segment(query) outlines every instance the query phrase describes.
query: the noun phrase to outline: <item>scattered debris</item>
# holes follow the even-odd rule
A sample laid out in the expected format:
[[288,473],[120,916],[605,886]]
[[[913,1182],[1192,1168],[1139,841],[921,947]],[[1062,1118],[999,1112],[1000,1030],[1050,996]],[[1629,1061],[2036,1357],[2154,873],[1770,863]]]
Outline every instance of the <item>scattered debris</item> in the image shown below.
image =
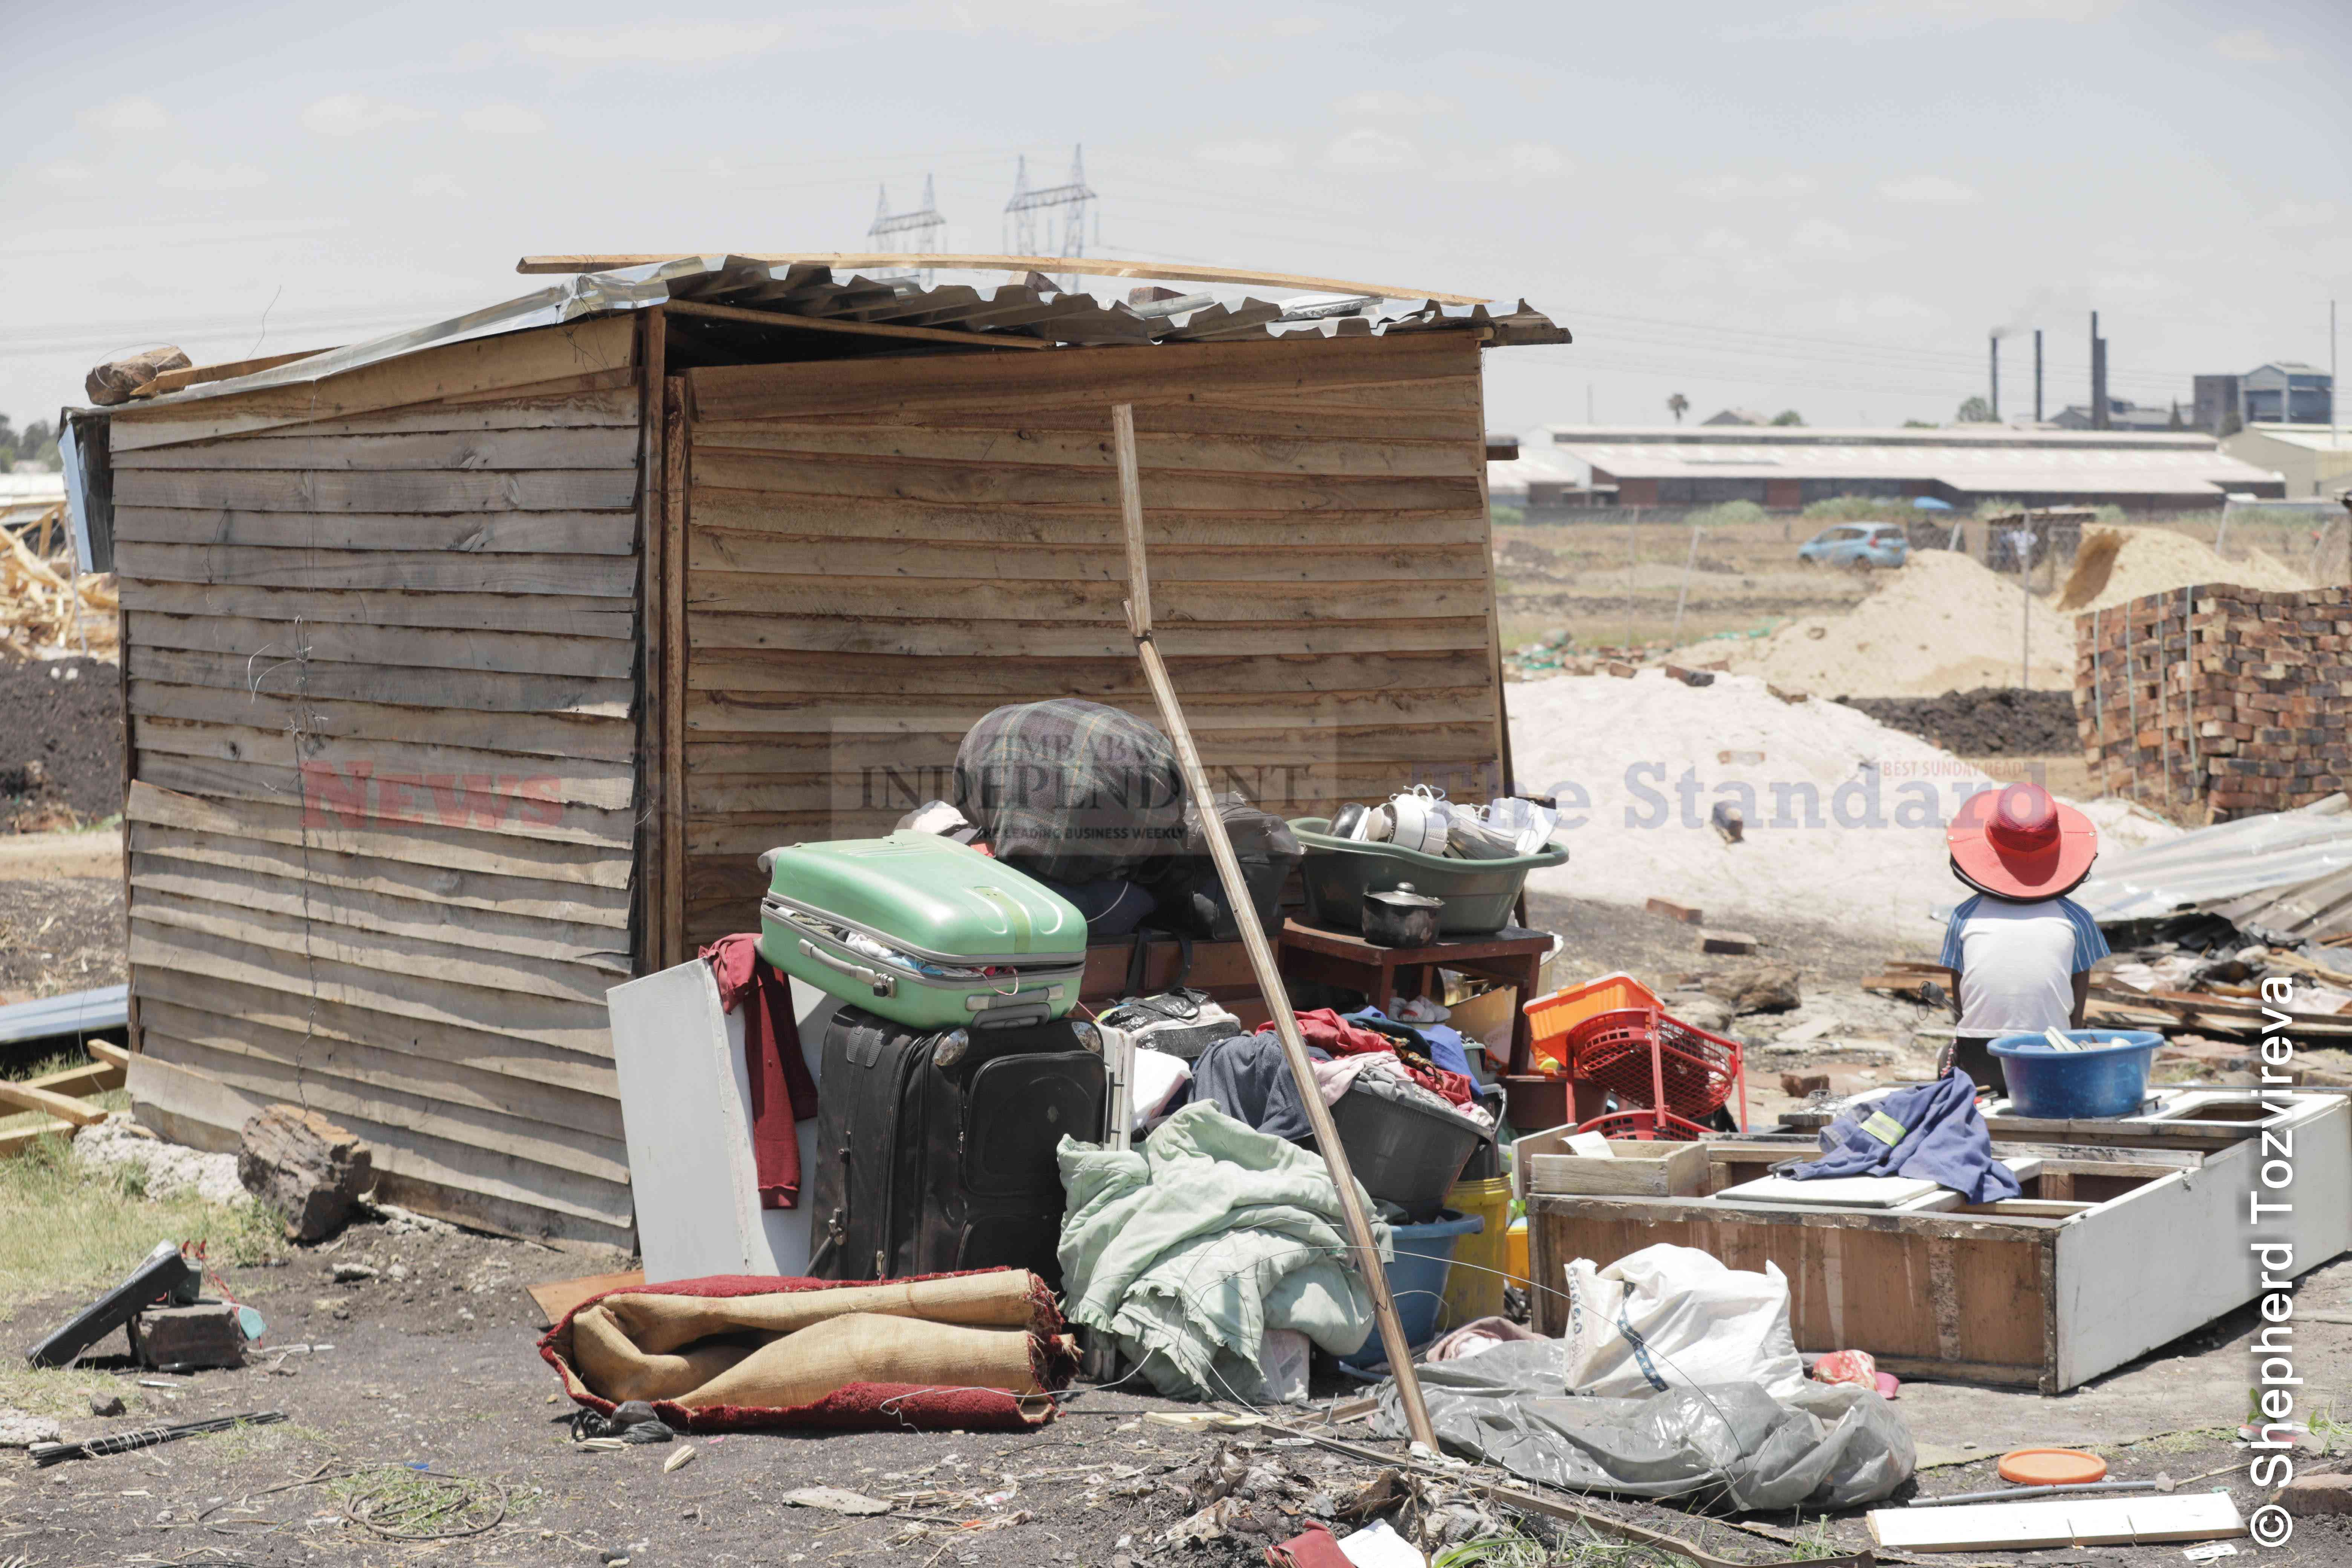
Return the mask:
[[674,1472],[692,1461],[697,1456],[697,1449],[691,1446],[683,1446],[667,1458],[662,1467],[665,1473]]
[[[1769,963],[1701,976],[1704,992],[1725,1002],[1736,1015],[1794,1011],[1802,1005],[1801,981],[1797,968],[1788,964]],[[1717,932],[1714,940],[1743,942],[1754,946],[1754,939]],[[1739,949],[1710,947],[1705,951],[1729,952],[1743,951]]]
[[1696,908],[1677,904],[1664,899],[1653,897],[1647,900],[1645,907],[1648,911],[1684,923],[1696,925],[1703,923],[1703,911]]
[[208,1153],[161,1140],[133,1123],[128,1112],[109,1112],[102,1123],[84,1128],[73,1140],[72,1153],[77,1164],[97,1167],[138,1166],[145,1171],[144,1194],[157,1200],[190,1192],[207,1202],[226,1206],[241,1205],[253,1201],[237,1177],[237,1156],[224,1152]]
[[784,1494],[782,1500],[790,1506],[817,1510],[852,1517],[876,1516],[891,1512],[893,1505],[887,1501],[844,1489],[831,1486],[816,1486],[798,1489]]
[[194,1303],[200,1291],[200,1277],[175,1242],[159,1242],[142,1263],[108,1292],[37,1344],[26,1353],[27,1365],[37,1368],[66,1366],[115,1330],[126,1328],[138,1312],[159,1302]]
[[2352,1513],[2352,1473],[2307,1473],[2298,1474],[2279,1491],[2274,1500],[2290,1514],[2304,1516]]
[[132,1348],[143,1365],[161,1372],[177,1373],[242,1366],[246,1340],[238,1321],[238,1308],[225,1300],[205,1300],[189,1305],[147,1309],[131,1321]]
[[1757,938],[1744,933],[1727,931],[1703,931],[1700,938],[1700,948],[1703,952],[1738,955],[1753,953],[1759,944]]
[[312,1110],[280,1103],[268,1107],[245,1123],[236,1167],[244,1188],[284,1216],[287,1239],[310,1244],[325,1239],[342,1226],[373,1176],[372,1150],[353,1134]]
[[190,1436],[226,1431],[239,1426],[274,1424],[287,1420],[284,1412],[265,1411],[164,1426],[141,1428],[75,1443],[49,1442],[34,1444],[29,1450],[37,1465],[44,1468],[70,1459],[98,1458],[157,1446]]
[[358,1283],[371,1281],[379,1278],[379,1270],[372,1265],[355,1261],[342,1261],[332,1265],[331,1277],[336,1283]]
[[411,1466],[387,1468],[359,1478],[342,1500],[344,1517],[387,1540],[415,1542],[457,1539],[488,1533],[505,1521],[509,1509],[506,1488],[499,1482],[442,1473]]
[[100,406],[115,406],[127,402],[167,372],[190,369],[193,362],[176,346],[163,345],[95,365],[85,376],[85,391],[92,403]]

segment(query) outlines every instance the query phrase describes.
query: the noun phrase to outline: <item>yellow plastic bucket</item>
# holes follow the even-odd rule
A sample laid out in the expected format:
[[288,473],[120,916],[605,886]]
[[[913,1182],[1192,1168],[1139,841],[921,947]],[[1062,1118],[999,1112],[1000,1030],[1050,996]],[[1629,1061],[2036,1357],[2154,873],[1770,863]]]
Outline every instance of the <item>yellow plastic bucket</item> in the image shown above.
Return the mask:
[[1529,1258],[1529,1229],[1528,1221],[1522,1218],[1512,1225],[1508,1232],[1508,1283],[1516,1284],[1522,1289],[1530,1289],[1531,1268]]
[[1508,1255],[1512,1184],[1507,1179],[1460,1181],[1450,1189],[1445,1207],[1483,1218],[1483,1229],[1458,1239],[1442,1300],[1439,1325],[1442,1331],[1454,1329],[1479,1318],[1502,1314]]

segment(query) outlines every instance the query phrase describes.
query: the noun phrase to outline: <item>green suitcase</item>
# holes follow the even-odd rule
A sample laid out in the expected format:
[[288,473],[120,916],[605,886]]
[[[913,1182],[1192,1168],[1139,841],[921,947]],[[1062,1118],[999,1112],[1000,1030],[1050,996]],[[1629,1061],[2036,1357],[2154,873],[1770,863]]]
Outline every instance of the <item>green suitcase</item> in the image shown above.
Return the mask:
[[882,837],[778,847],[760,858],[772,887],[762,901],[761,952],[775,967],[884,1018],[924,1029],[1036,1024],[1062,1016],[1075,1005],[1086,961],[1087,923],[1076,907],[1031,878],[976,850],[935,835],[902,831]]

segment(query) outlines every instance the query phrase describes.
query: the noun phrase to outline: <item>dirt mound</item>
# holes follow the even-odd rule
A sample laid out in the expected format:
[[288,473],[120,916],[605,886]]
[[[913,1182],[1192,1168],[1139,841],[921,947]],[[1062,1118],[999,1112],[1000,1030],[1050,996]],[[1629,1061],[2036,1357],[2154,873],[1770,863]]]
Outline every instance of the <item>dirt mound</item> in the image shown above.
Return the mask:
[[1918,552],[1864,600],[1843,615],[1804,616],[1759,639],[1717,638],[1686,647],[1675,655],[1675,663],[1699,666],[1725,660],[1732,672],[1757,676],[1779,687],[1823,696],[1928,697],[1949,691],[2018,683],[2021,651],[2030,652],[2032,689],[2072,690],[2074,642],[2072,622],[1961,552]]
[[0,662],[0,816],[6,831],[31,831],[105,818],[122,810],[123,731],[120,669],[109,661],[79,658],[42,661]]
[[1843,700],[1890,728],[1924,738],[1944,751],[1962,756],[2045,756],[2071,753],[2080,749],[2073,695],[2061,691],[2029,691],[2010,688],[1986,688],[1930,698],[1847,698]]
[[[2103,584],[2078,606],[2084,610],[2104,610],[2146,595],[2205,584],[2230,584],[2268,591],[2294,591],[2315,585],[2299,572],[2262,551],[2252,551],[2244,560],[2227,559],[2200,540],[2168,529],[2125,528],[2109,531],[2120,535],[2120,544]],[[2085,541],[2085,551],[2097,536]]]
[[[1559,676],[1512,687],[1509,726],[1520,786],[1554,795],[1568,808],[1567,864],[1532,875],[1529,891],[1638,907],[1653,897],[1703,910],[1709,922],[1737,928],[1744,913],[1799,914],[1870,942],[1929,947],[1939,932],[1930,914],[1967,895],[1948,871],[1944,826],[1969,794],[1997,782],[1973,764],[1855,706],[1822,700],[1783,701],[1755,679],[1732,675],[1696,689],[1646,669],[1631,678]],[[2116,849],[2176,831],[2119,801],[2091,803],[2104,840]],[[1732,844],[1712,824],[1717,803],[1740,812],[1744,837]]]

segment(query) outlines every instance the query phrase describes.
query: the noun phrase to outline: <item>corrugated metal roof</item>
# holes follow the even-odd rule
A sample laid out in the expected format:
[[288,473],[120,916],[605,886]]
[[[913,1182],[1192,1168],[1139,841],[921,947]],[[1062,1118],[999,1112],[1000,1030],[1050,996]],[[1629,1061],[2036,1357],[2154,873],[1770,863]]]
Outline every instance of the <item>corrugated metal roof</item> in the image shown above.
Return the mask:
[[2286,426],[2259,423],[2246,426],[2242,433],[2315,451],[2341,453],[2352,457],[2352,432],[2320,425],[2303,425]]
[[2014,446],[1963,442],[1818,441],[1805,444],[1719,440],[1697,444],[1555,438],[1554,452],[1619,479],[1863,479],[1938,483],[1958,490],[1989,495],[2065,492],[2165,495],[2239,489],[2279,476],[2205,447],[2113,447],[2103,444]]
[[2104,858],[2073,898],[2102,922],[2154,918],[2204,908],[2238,921],[2232,908],[2251,911],[2352,868],[2352,800],[2339,793],[2295,810],[2252,816],[2197,830],[2141,848]]
[[1515,310],[1490,310],[1486,304],[1391,303],[1370,295],[1291,294],[1269,300],[1245,287],[1193,288],[1159,310],[1058,289],[1050,279],[1033,275],[1008,283],[1002,275],[944,276],[927,288],[912,278],[875,278],[814,264],[769,264],[736,256],[702,256],[581,275],[458,317],[311,356],[236,379],[202,384],[129,406],[145,408],[308,382],[432,347],[680,300],[791,317],[928,329],[969,336],[977,343],[1010,338],[1070,347],[1248,341],[1487,328],[1497,343],[1562,342],[1569,334],[1521,301]]

